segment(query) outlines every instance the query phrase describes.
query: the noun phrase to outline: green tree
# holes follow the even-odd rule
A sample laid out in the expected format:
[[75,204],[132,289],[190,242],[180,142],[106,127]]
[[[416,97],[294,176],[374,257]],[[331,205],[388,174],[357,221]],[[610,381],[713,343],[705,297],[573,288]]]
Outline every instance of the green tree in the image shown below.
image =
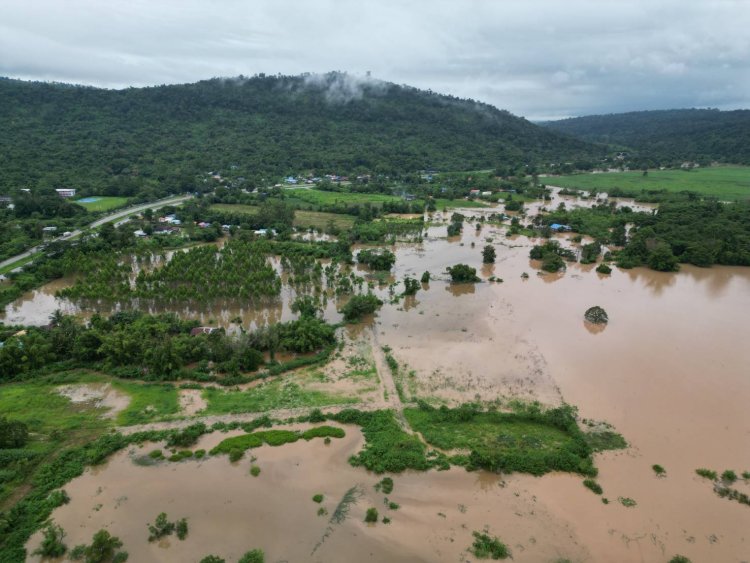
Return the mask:
[[496,256],[496,251],[494,246],[488,244],[483,248],[482,255],[484,264],[491,264],[495,262]]

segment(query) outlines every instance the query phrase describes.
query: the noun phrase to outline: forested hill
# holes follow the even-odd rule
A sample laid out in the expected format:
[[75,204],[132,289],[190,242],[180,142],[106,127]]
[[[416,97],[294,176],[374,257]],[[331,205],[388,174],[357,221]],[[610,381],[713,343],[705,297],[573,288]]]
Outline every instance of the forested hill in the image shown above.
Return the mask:
[[544,126],[589,142],[602,143],[637,151],[639,156],[667,163],[683,160],[702,161],[718,161],[727,163],[750,164],[750,110],[721,111],[714,109],[681,109],[679,110],[647,111],[604,115],[595,115],[540,123]]
[[130,191],[136,183],[176,184],[179,189],[194,182],[196,173],[232,168],[252,179],[306,171],[343,173],[361,171],[391,173],[433,168],[444,170],[465,170],[494,167],[504,163],[553,162],[600,155],[601,149],[538,126],[488,105],[374,80],[357,80],[346,74],[334,73],[322,76],[275,77],[261,75],[252,78],[216,79],[190,84],[116,90],[0,79],[0,192],[19,187],[47,185]]

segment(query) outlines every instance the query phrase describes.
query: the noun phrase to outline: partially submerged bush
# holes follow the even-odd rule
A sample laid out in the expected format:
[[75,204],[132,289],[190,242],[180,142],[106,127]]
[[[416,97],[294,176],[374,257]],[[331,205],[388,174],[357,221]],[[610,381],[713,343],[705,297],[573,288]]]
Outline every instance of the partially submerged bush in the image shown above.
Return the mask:
[[321,503],[324,499],[324,495],[322,494],[315,494],[312,498],[313,502],[317,503]]
[[253,550],[246,552],[239,561],[238,563],[264,563],[265,559],[264,552],[262,549],[253,549]]
[[598,306],[593,306],[586,311],[584,315],[585,319],[589,322],[596,324],[604,324],[608,323],[608,316],[606,312],[602,307]]
[[346,322],[357,322],[365,315],[372,314],[382,306],[383,302],[371,292],[367,294],[355,295],[344,305],[340,311],[343,315]]
[[33,552],[33,555],[39,555],[45,558],[55,558],[62,557],[68,549],[63,542],[65,533],[61,527],[50,522],[44,529],[42,542],[39,548]]
[[385,477],[379,482],[374,487],[376,491],[381,491],[385,494],[389,494],[393,491],[394,483],[391,477]]
[[707,479],[716,480],[718,476],[717,472],[709,469],[704,468],[700,468],[695,470],[696,474]]
[[733,483],[737,480],[737,476],[735,472],[732,470],[725,470],[721,475],[722,482],[723,481],[727,483]]
[[175,531],[175,523],[169,521],[166,513],[162,512],[156,518],[154,524],[149,524],[148,526],[149,534],[148,541],[151,542],[171,534]]
[[603,491],[602,487],[593,479],[585,479],[582,484],[589,489],[597,495],[602,495]]
[[485,533],[476,532],[473,532],[474,540],[470,550],[477,558],[484,559],[490,558],[494,560],[506,559],[510,556],[510,552],[505,544],[496,537],[492,537]]
[[451,281],[455,283],[472,283],[481,281],[479,277],[476,274],[476,269],[464,264],[458,264],[447,268],[447,271],[451,277]]
[[605,263],[602,263],[597,266],[596,271],[596,272],[607,275],[611,274],[612,270],[612,269],[609,265]]
[[662,466],[658,464],[651,465],[653,470],[657,476],[664,476],[666,475],[666,471]]
[[364,521],[368,523],[376,523],[378,520],[378,512],[377,508],[372,507],[367,509],[366,514]]

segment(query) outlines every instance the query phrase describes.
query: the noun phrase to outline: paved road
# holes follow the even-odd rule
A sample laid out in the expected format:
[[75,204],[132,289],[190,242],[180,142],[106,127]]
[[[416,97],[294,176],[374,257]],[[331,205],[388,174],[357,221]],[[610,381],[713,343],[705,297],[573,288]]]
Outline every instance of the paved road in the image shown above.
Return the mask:
[[[168,198],[153,202],[141,204],[116,211],[89,224],[87,228],[96,228],[108,222],[112,222],[135,213],[138,213],[149,208],[156,209],[169,205],[181,203],[193,197],[192,195],[183,195]],[[18,255],[0,262],[0,269],[6,266],[35,254],[41,250],[41,245],[32,248]],[[67,236],[61,236],[53,240],[52,242],[68,240],[82,234],[82,229],[76,229]]]

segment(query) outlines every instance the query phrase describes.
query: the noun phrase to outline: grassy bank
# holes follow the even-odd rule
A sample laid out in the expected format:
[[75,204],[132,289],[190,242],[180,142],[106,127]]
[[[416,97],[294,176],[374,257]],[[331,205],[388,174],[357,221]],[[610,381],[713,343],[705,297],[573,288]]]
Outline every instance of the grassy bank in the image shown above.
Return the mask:
[[689,170],[649,170],[646,176],[640,171],[613,173],[583,174],[545,178],[541,179],[548,185],[589,190],[593,189],[606,192],[616,188],[631,192],[639,192],[643,190],[666,190],[670,192],[691,191],[725,200],[750,199],[750,167],[730,166],[718,166]]

